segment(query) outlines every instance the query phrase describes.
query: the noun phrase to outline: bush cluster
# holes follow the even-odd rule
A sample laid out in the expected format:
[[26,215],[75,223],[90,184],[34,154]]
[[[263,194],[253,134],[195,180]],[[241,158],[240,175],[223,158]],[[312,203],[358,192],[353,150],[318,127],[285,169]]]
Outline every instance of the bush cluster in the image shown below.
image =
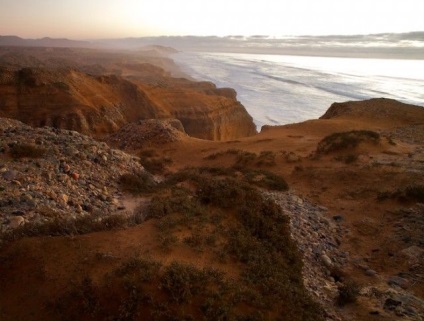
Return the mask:
[[334,133],[324,138],[319,142],[316,150],[317,154],[327,154],[333,152],[354,148],[358,146],[362,142],[370,142],[376,144],[380,141],[380,136],[377,132],[366,130],[355,130],[347,132]]
[[128,192],[132,194],[139,194],[153,191],[156,185],[151,175],[147,172],[141,172],[134,174],[125,174],[120,177],[119,182],[121,187],[123,191]]

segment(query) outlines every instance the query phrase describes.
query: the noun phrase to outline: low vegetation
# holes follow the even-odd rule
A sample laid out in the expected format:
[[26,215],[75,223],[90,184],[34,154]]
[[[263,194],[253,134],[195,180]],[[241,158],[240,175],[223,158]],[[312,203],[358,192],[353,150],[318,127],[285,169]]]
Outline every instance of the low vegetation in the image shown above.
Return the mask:
[[322,139],[318,144],[316,152],[318,154],[327,154],[333,152],[341,151],[354,148],[358,146],[361,142],[368,142],[376,144],[380,141],[380,136],[377,132],[366,130],[355,130],[347,132],[334,133]]
[[232,155],[235,157],[233,166],[232,167],[237,169],[241,169],[249,167],[271,167],[276,165],[276,154],[271,151],[262,151],[258,156],[256,153],[248,152],[236,149],[229,149],[229,150],[221,152],[210,154],[203,159],[210,160],[215,160],[225,155]]
[[7,241],[16,240],[24,237],[45,236],[55,236],[78,235],[97,231],[101,231],[127,227],[134,224],[134,220],[132,216],[127,216],[120,214],[114,214],[107,216],[103,216],[101,212],[96,212],[80,216],[79,218],[60,217],[58,216],[47,222],[39,223],[28,223],[19,227],[16,229],[2,234],[0,238]]
[[402,188],[398,188],[398,189],[392,192],[387,191],[379,194],[378,197],[379,200],[392,199],[396,199],[403,202],[409,202],[411,201],[424,203],[424,185],[422,184],[417,184],[413,185],[410,185]]
[[354,281],[350,280],[345,283],[340,285],[338,289],[339,293],[337,300],[337,304],[341,306],[342,306],[356,302],[359,295],[360,288],[358,284]]
[[151,192],[154,188],[156,184],[151,176],[148,172],[141,172],[134,174],[125,174],[121,176],[119,182],[123,191],[133,194],[138,194],[142,193]]
[[[265,171],[228,169],[224,168],[190,168],[168,176],[165,181],[150,189],[140,188],[152,198],[150,204],[145,210],[145,220],[154,220],[156,251],[150,253],[156,255],[160,253],[171,259],[175,253],[192,251],[193,255],[203,255],[207,267],[195,266],[189,263],[172,259],[164,263],[160,258],[138,253],[111,266],[105,267],[106,272],[94,282],[89,271],[78,280],[69,280],[69,284],[48,304],[48,311],[55,320],[264,320],[323,320],[323,310],[309,296],[303,285],[301,270],[302,266],[301,254],[290,236],[288,216],[283,215],[281,208],[263,197],[258,187],[284,190],[288,188],[284,180]],[[78,234],[90,230],[99,230],[109,222],[108,228],[128,226],[135,223],[128,219],[114,221],[112,217],[87,219],[66,224],[35,229],[25,235],[63,235]],[[125,186],[137,186],[132,177],[122,181]],[[227,274],[227,269],[234,270],[231,276]]]
[[140,161],[140,162],[147,171],[153,174],[164,174],[167,170],[167,165],[168,167],[171,163],[172,165],[172,160],[170,158],[158,156],[155,150],[151,149],[148,149],[144,150],[139,153]]

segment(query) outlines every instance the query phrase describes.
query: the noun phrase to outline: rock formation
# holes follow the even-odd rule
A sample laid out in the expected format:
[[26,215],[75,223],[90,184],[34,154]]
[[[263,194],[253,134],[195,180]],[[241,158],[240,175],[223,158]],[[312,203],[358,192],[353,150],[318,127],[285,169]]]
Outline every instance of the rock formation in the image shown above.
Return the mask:
[[231,89],[218,89],[212,84],[172,78],[160,68],[145,64],[140,65],[123,65],[129,79],[132,71],[132,77],[139,80],[133,82],[116,75],[93,76],[72,68],[59,69],[33,68],[23,68],[16,70],[9,68],[0,68],[0,116],[17,119],[32,126],[45,126],[73,130],[99,137],[116,132],[123,125],[143,119],[162,118],[176,118],[180,120],[187,134],[194,137],[215,140],[229,140],[254,134],[256,130],[251,117],[236,99],[235,91]]

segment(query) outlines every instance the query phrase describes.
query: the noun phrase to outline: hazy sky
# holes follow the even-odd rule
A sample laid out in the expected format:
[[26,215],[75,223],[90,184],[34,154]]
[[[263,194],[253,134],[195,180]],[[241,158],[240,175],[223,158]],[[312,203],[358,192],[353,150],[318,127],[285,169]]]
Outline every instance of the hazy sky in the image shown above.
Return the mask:
[[210,0],[206,1],[198,0],[0,0],[0,35],[16,35],[27,38],[50,37],[66,37],[76,39],[170,35],[266,35],[276,36],[285,35],[366,34],[370,33],[424,31],[424,0]]

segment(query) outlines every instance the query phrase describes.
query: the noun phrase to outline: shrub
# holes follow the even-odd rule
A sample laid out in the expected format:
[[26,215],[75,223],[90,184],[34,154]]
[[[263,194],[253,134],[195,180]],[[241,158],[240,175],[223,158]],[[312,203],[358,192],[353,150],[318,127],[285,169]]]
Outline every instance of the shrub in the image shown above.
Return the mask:
[[161,282],[161,286],[170,296],[173,301],[180,303],[187,302],[200,292],[204,287],[207,276],[203,271],[197,269],[191,265],[186,265],[175,262],[172,262],[165,270]]
[[150,158],[142,159],[140,162],[145,169],[149,172],[153,174],[162,174],[166,171],[166,166],[172,163],[172,160],[168,158],[160,158],[156,157],[154,158]]
[[420,184],[416,184],[418,185],[411,185],[404,188],[400,188],[393,192],[386,191],[384,192],[380,192],[377,198],[379,201],[384,200],[390,198],[398,199],[400,201],[407,202],[409,201],[424,202],[424,185]]
[[147,209],[146,218],[161,218],[170,214],[176,213],[183,214],[186,216],[192,216],[197,215],[203,212],[203,210],[197,200],[183,190],[181,189],[174,189],[171,193],[171,195],[163,196],[154,196],[151,201]]
[[248,182],[257,186],[273,190],[281,191],[285,191],[289,189],[288,185],[284,178],[271,172],[263,170],[245,170],[241,172],[243,172]]
[[407,199],[409,199],[424,203],[424,185],[411,185],[413,186],[408,186],[405,190],[405,195]]
[[349,281],[344,284],[340,285],[338,288],[338,296],[337,301],[338,305],[343,306],[347,304],[356,302],[360,290],[359,286],[356,282],[352,281]]
[[234,179],[230,178],[226,178],[222,179],[213,178],[211,179],[205,179],[199,184],[198,193],[199,198],[203,204],[209,204],[223,208],[231,208],[243,204],[246,198],[246,194],[251,188],[247,185]]
[[17,144],[13,145],[10,149],[10,154],[13,158],[17,159],[22,158],[39,158],[43,157],[46,152],[46,150],[45,149],[35,145],[22,143],[23,144]]
[[119,182],[123,190],[132,194],[137,194],[154,191],[153,190],[156,184],[150,174],[146,172],[142,172],[135,174],[125,174],[120,177]]
[[139,153],[140,161],[141,165],[149,172],[153,174],[162,174],[166,171],[166,166],[172,163],[172,159],[165,157],[159,157],[154,149],[147,149],[145,150],[144,150]]
[[258,156],[254,153],[242,151],[239,151],[234,165],[233,166],[234,168],[241,169],[253,164],[253,163],[257,157]]
[[357,147],[359,143],[367,141],[374,143],[378,143],[380,139],[380,135],[374,131],[362,130],[354,130],[354,131],[335,133],[325,137],[318,143],[317,152],[319,154],[327,154],[331,152],[353,148]]
[[256,165],[261,166],[268,166],[268,167],[276,165],[275,157],[276,157],[275,153],[271,151],[262,151],[258,157],[258,161],[257,159]]
[[175,245],[179,241],[177,237],[174,235],[166,235],[160,234],[158,238],[159,245],[161,249],[165,251],[169,251],[173,245]]
[[142,282],[146,282],[151,281],[161,267],[161,263],[148,259],[136,257],[132,257],[121,265],[115,272],[117,276],[123,277],[126,276],[135,276],[138,280]]

